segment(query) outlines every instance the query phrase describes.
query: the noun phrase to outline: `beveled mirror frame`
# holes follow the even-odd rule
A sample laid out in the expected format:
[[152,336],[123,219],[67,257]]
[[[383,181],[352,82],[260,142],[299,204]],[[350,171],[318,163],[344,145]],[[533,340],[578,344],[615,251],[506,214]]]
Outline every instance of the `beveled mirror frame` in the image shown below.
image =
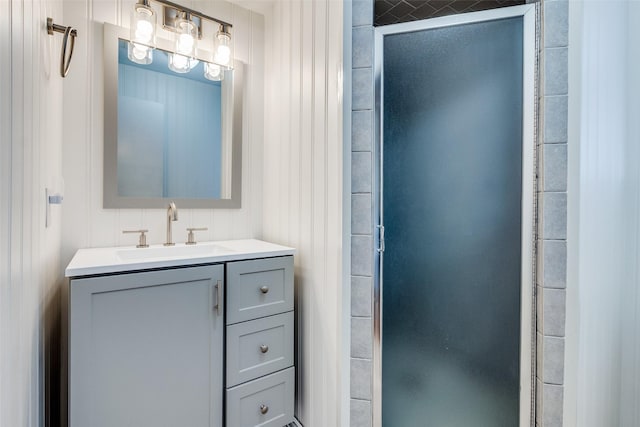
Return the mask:
[[[244,64],[238,60],[234,61],[232,92],[231,149],[230,198],[222,199],[171,198],[159,197],[125,197],[118,195],[117,161],[118,127],[118,40],[129,40],[129,29],[105,23],[104,28],[103,68],[104,72],[104,142],[103,207],[107,209],[116,208],[165,208],[171,200],[182,208],[241,208],[242,160],[242,100],[243,96],[242,85]],[[157,48],[167,51],[172,51],[172,43],[165,39],[157,38]],[[204,54],[198,53],[198,59],[205,61],[207,60]]]

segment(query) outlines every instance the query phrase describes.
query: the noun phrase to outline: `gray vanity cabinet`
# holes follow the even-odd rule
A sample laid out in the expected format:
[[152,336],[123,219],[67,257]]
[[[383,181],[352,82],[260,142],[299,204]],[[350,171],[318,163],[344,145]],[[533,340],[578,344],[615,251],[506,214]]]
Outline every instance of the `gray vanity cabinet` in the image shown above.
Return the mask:
[[194,426],[223,427],[223,414],[224,282],[224,266],[220,264],[79,278],[72,278],[70,282],[70,349],[69,353],[70,387],[70,427],[137,427],[146,426],[163,427]]
[[282,427],[294,421],[295,368],[293,354],[294,332],[294,289],[293,256],[287,256],[226,263],[228,288],[226,324],[226,427]]

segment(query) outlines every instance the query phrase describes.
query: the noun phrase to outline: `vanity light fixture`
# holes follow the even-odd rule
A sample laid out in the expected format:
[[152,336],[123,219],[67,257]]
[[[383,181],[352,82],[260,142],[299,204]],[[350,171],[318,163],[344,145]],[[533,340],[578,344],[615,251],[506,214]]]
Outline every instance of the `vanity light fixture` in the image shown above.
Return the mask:
[[196,58],[197,52],[197,42],[198,30],[189,13],[183,11],[183,16],[175,21],[175,52],[169,55],[169,68],[173,71],[179,73],[186,73],[196,66],[198,62]]
[[[224,78],[224,70],[233,70],[233,46],[231,32],[232,25],[228,23],[166,0],[152,0],[163,5],[163,28],[175,32],[174,51],[169,53],[168,68],[177,73],[186,73],[192,70],[199,62],[197,58],[198,40],[202,38],[204,20],[217,24],[218,30],[213,38],[213,53],[210,61],[204,63],[204,77],[210,80],[219,81]],[[149,0],[138,0],[132,14],[130,40],[128,48],[128,57],[131,61],[141,64],[151,64],[153,60],[153,50],[156,46],[156,14],[149,4]]]
[[233,57],[233,46],[230,31],[230,26],[228,25],[221,24],[214,40],[214,55],[213,62],[225,69],[233,69],[232,59]]
[[204,64],[204,77],[213,81],[220,81],[224,79],[224,70],[229,70],[233,69],[233,45],[230,30],[230,26],[226,24],[220,24],[214,40],[214,53],[213,55],[212,62]]
[[132,13],[130,33],[130,40],[128,44],[128,58],[133,62],[140,64],[151,64],[153,60],[152,52],[156,45],[156,14],[149,4],[148,0],[140,0],[140,2],[134,5]]

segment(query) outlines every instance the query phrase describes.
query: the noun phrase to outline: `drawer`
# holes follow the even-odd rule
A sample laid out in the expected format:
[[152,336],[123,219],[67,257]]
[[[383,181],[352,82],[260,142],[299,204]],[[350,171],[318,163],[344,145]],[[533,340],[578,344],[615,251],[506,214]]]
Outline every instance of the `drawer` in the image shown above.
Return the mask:
[[227,386],[229,387],[293,366],[293,336],[294,312],[289,312],[282,314],[253,320],[232,325],[227,327],[226,350],[226,358]]
[[293,310],[293,256],[272,258],[227,263],[227,294],[228,298],[226,312],[227,318],[226,323],[231,324],[277,314]]
[[226,390],[226,425],[236,427],[282,427],[294,421],[294,393],[295,370],[293,367]]

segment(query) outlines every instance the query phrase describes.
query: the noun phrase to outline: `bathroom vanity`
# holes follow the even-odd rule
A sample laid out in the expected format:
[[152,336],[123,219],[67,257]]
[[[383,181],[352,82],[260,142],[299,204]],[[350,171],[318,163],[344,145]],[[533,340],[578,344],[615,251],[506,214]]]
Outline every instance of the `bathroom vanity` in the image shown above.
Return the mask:
[[293,422],[295,375],[293,352],[294,331],[293,272],[294,249],[256,240],[237,240],[168,247],[83,249],[78,251],[66,270],[70,288],[69,353],[69,418],[71,427],[156,426],[220,427],[283,426]]

